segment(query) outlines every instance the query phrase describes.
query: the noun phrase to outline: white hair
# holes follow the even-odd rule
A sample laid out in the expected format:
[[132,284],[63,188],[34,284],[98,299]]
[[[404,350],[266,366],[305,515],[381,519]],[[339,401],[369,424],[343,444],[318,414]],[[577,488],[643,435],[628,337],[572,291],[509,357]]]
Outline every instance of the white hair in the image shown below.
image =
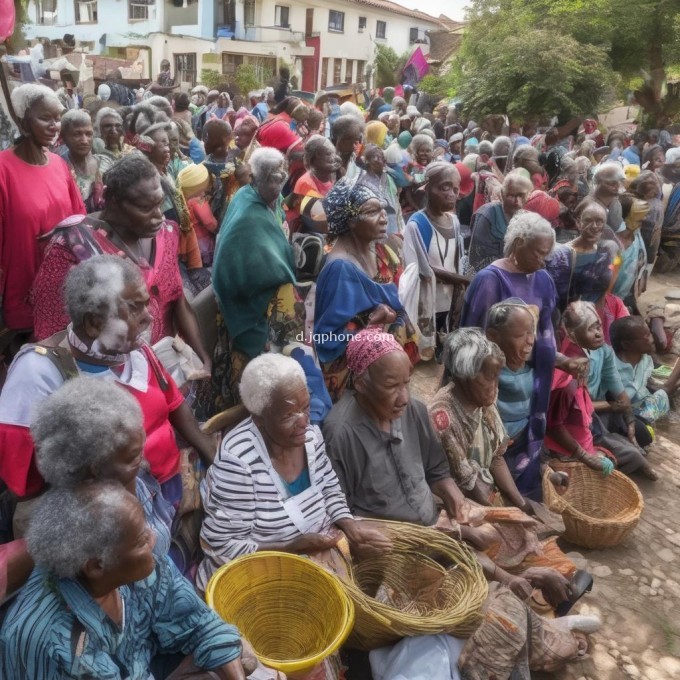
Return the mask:
[[35,105],[44,100],[50,100],[57,103],[63,111],[64,108],[55,91],[44,85],[29,83],[20,86],[14,89],[11,94],[11,102],[14,110],[19,120],[24,120],[29,110]]
[[123,120],[120,114],[114,109],[110,107],[102,107],[97,113],[95,118],[94,125],[95,134],[98,136],[100,135],[100,126],[103,119],[109,117],[114,117],[120,121],[121,125],[123,124]]
[[92,125],[92,121],[88,113],[80,108],[67,111],[62,117],[61,122],[61,132],[62,136],[70,130],[71,128]]
[[31,518],[27,535],[28,551],[37,565],[43,567],[60,578],[76,578],[81,571],[84,564],[91,559],[101,560],[104,570],[116,566],[125,525],[122,521],[131,501],[138,502],[119,482],[92,482],[74,489],[51,489],[39,499]]
[[607,161],[595,167],[593,180],[596,186],[605,181],[612,181],[617,180],[622,183],[625,179],[625,174],[622,165],[616,161]]
[[516,168],[505,176],[502,186],[502,190],[505,190],[511,186],[517,187],[523,189],[528,194],[535,188],[531,180],[522,173],[525,171]]
[[443,361],[447,372],[455,379],[472,379],[479,375],[485,360],[490,357],[495,358],[504,363],[504,356],[498,345],[487,338],[480,328],[461,328],[449,334],[444,340],[443,355]]
[[279,354],[267,353],[257,357],[247,364],[243,372],[239,388],[242,401],[247,410],[253,415],[260,416],[271,403],[273,393],[278,389],[285,386],[289,386],[297,380],[306,386],[305,374],[299,363],[293,359]]
[[434,142],[432,138],[428,135],[423,133],[419,133],[412,138],[410,146],[414,151],[422,147],[427,147],[431,150],[435,149],[434,148]]
[[363,124],[364,118],[359,107],[352,102],[346,101],[340,105],[340,115],[350,115],[361,120]]
[[118,318],[118,306],[126,285],[143,285],[144,281],[141,272],[130,260],[114,255],[101,255],[87,259],[76,266],[68,273],[64,286],[64,297],[69,316],[75,327],[82,326],[85,314],[91,314],[103,319]]
[[538,214],[530,211],[522,210],[516,213],[511,219],[508,225],[504,239],[504,256],[507,257],[511,254],[516,241],[519,239],[526,243],[543,236],[550,237],[552,243],[551,254],[555,244],[555,232],[550,223]]
[[281,167],[285,160],[284,155],[276,149],[269,147],[260,147],[253,152],[250,158],[249,163],[251,167],[254,185],[264,180],[273,172]]
[[128,391],[112,382],[86,377],[78,377],[68,381],[42,402],[31,424],[31,433],[36,449],[36,463],[43,478],[51,487],[70,487],[89,479],[95,471],[111,460],[125,447],[130,445],[135,434],[143,432],[143,416],[139,403]]

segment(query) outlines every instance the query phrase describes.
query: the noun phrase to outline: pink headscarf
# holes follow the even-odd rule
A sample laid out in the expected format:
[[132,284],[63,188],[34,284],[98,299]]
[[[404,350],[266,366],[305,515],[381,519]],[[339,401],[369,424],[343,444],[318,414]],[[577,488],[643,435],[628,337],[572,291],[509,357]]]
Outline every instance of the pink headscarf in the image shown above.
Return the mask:
[[543,191],[535,190],[531,194],[524,207],[526,210],[537,213],[552,224],[556,222],[559,217],[560,211],[560,202]]
[[355,375],[361,375],[374,363],[383,356],[392,352],[404,352],[403,348],[392,335],[384,331],[382,326],[370,326],[356,333],[348,343],[346,353],[348,369]]

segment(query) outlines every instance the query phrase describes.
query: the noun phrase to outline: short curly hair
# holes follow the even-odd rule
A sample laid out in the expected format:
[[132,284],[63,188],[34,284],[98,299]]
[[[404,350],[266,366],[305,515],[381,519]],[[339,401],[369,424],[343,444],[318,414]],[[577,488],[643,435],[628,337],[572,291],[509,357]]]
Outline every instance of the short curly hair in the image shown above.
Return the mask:
[[293,359],[280,354],[266,353],[254,359],[245,366],[239,387],[241,398],[246,409],[253,415],[260,416],[271,403],[272,396],[275,391],[284,386],[288,386],[297,379],[306,385],[305,373],[299,363]]
[[536,213],[524,210],[520,210],[513,216],[508,224],[507,230],[504,239],[504,256],[508,257],[512,252],[517,240],[521,239],[525,243],[537,238],[545,236],[550,238],[552,242],[551,253],[555,245],[555,231],[547,220]]
[[505,364],[505,356],[497,344],[488,339],[480,328],[460,328],[446,336],[443,345],[443,361],[447,373],[454,379],[473,379],[481,372],[484,361],[491,356]]
[[88,377],[77,377],[67,382],[42,402],[31,424],[31,433],[35,444],[37,467],[45,480],[51,487],[70,487],[87,480],[102,466],[111,461],[121,449],[130,445],[135,434],[144,433],[142,412],[138,402],[128,391],[112,382]]

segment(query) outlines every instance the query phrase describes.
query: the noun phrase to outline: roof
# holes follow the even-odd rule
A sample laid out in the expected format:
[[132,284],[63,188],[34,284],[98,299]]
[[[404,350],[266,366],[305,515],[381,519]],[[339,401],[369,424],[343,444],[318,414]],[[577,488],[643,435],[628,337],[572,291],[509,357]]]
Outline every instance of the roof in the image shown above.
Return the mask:
[[456,21],[443,14],[439,14],[438,20],[444,27],[450,30],[455,30],[461,28],[465,26],[465,22]]
[[350,0],[355,3],[372,7],[377,9],[381,9],[389,13],[398,14],[411,17],[421,21],[425,21],[431,24],[442,26],[440,19],[420,11],[416,10],[411,10],[396,3],[389,0]]
[[438,31],[432,31],[429,33],[430,43],[430,50],[427,59],[428,63],[445,63],[451,56],[457,52],[460,47],[463,37],[462,32],[455,32],[447,30],[442,30]]

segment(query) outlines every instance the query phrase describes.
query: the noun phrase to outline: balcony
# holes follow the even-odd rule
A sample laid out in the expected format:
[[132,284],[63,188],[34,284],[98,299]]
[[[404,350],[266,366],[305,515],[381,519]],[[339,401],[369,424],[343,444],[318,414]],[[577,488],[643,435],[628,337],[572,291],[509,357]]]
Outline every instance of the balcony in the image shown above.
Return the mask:
[[273,42],[304,43],[305,39],[304,32],[298,31],[293,31],[289,28],[257,26],[245,26],[244,40],[255,42]]

